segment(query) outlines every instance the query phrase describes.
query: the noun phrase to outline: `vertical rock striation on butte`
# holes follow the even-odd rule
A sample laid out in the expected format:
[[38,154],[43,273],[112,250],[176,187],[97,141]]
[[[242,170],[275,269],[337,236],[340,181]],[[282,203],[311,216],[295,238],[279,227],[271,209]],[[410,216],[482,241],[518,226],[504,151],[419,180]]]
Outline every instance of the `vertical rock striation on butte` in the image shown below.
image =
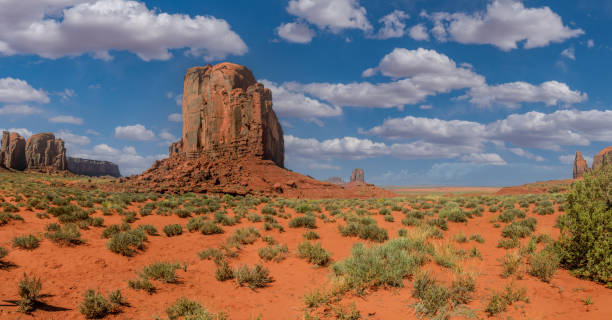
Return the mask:
[[598,170],[601,166],[612,163],[612,146],[605,148],[598,153],[593,159],[593,170]]
[[364,170],[360,168],[357,168],[352,171],[351,179],[350,177],[350,183],[365,183],[364,174]]
[[70,157],[67,157],[67,169],[72,172],[79,175],[89,176],[96,177],[106,176],[117,177],[121,177],[120,171],[118,166],[112,162],[86,159]]
[[573,174],[573,179],[582,178],[588,171],[589,173],[590,169],[587,162],[579,151],[577,151],[576,154],[574,163]]
[[188,69],[184,78],[184,87],[182,107],[183,123],[182,140],[170,146],[170,154],[193,159],[203,156],[210,160],[219,159],[240,159],[246,157],[254,157],[258,159],[270,160],[280,167],[284,167],[284,150],[283,131],[272,108],[272,92],[256,81],[251,71],[246,67],[231,63],[221,63],[214,66],[196,67]]

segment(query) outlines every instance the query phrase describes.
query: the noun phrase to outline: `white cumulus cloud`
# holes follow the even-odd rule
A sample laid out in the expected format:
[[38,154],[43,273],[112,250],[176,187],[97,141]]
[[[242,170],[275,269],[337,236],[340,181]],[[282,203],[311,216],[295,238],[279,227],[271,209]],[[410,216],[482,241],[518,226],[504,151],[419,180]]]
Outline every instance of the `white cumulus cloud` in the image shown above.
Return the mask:
[[[31,102],[48,103],[50,100],[46,92],[41,89],[35,89],[24,80],[8,77],[6,78],[0,78],[0,102],[13,103]],[[0,52],[1,54],[2,43],[0,39]]]
[[305,44],[311,42],[313,37],[315,36],[315,32],[306,24],[301,22],[293,22],[289,23],[281,24],[276,30],[277,35],[281,38],[289,42]]
[[116,138],[130,140],[135,140],[142,141],[151,140],[155,138],[155,134],[150,130],[146,129],[145,125],[139,124],[124,126],[119,126],[115,128],[114,135]]
[[78,125],[82,125],[83,123],[83,119],[81,118],[76,117],[68,115],[64,115],[62,116],[57,116],[49,118],[49,122],[56,123],[61,123]]

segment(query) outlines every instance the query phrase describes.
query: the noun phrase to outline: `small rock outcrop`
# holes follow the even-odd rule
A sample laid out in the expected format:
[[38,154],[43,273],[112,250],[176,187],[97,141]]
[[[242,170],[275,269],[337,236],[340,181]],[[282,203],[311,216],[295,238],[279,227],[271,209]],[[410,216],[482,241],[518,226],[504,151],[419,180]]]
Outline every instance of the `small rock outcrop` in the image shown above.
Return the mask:
[[605,148],[598,153],[593,159],[593,170],[597,170],[598,169],[602,166],[606,164],[611,164],[612,162],[612,146]]
[[0,149],[0,166],[10,169],[17,170],[25,170],[27,165],[26,158],[26,140],[17,133],[4,131],[2,137],[2,141]]
[[118,166],[112,162],[95,160],[85,159],[79,158],[67,157],[67,169],[73,173],[80,175],[96,177],[107,176],[117,177],[121,177],[120,171]]
[[40,133],[32,136],[27,140],[25,155],[28,169],[37,170],[56,170],[61,171],[66,170],[66,150],[64,145],[64,141],[60,139],[56,139],[53,133]]
[[364,176],[364,170],[360,168],[357,168],[352,171],[351,179],[350,177],[350,183],[365,183]]
[[182,107],[183,123],[182,140],[171,145],[169,154],[195,159],[204,155],[208,160],[227,159],[234,160],[252,156],[258,159],[271,160],[280,167],[284,167],[284,150],[283,131],[272,108],[272,92],[256,81],[251,71],[246,67],[231,63],[221,63],[214,66],[195,67],[188,69],[184,78],[184,87]]
[[585,175],[584,174],[590,171],[590,169],[587,162],[579,151],[576,152],[576,153],[573,170],[573,177],[574,179],[581,178]]

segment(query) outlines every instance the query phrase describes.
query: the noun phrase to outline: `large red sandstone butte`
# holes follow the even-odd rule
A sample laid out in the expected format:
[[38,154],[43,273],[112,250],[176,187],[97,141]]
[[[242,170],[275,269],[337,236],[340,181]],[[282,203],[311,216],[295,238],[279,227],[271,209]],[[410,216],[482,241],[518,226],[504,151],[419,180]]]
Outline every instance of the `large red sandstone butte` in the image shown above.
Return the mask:
[[357,168],[352,171],[351,179],[350,177],[350,183],[365,183],[364,176],[364,170],[360,168]]
[[573,177],[574,179],[581,178],[585,175],[584,174],[590,171],[590,169],[587,162],[579,151],[577,151],[576,154],[574,164],[573,173]]
[[283,131],[272,108],[272,92],[256,81],[251,71],[246,67],[231,63],[221,63],[214,66],[194,67],[187,70],[184,80],[184,87],[182,107],[183,123],[182,141],[171,145],[170,153],[178,153],[192,160],[204,154],[208,159],[238,159],[250,156],[265,160],[271,160],[280,167],[284,167],[284,152]]
[[367,185],[345,187],[321,181],[284,169],[284,150],[283,131],[272,108],[272,92],[256,81],[250,70],[243,66],[231,63],[221,63],[214,66],[196,67],[188,69],[184,78],[183,109],[183,131],[181,140],[171,145],[169,149],[170,157],[154,163],[153,167],[140,175],[127,178],[125,188],[134,191],[221,193],[243,195],[281,195],[285,197],[330,198],[378,197],[395,196],[392,192]]

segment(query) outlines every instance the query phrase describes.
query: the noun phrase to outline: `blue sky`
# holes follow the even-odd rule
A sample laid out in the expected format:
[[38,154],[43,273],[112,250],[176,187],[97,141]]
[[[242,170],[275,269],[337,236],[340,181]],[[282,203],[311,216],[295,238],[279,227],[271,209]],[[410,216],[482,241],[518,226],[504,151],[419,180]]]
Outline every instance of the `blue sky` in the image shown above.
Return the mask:
[[180,100],[184,71],[192,66],[229,61],[245,65],[273,92],[274,106],[285,133],[286,167],[322,179],[337,175],[347,180],[353,167],[364,167],[367,181],[387,185],[507,185],[570,177],[574,152],[579,149],[588,159],[612,142],[612,91],[608,89],[612,79],[612,49],[608,30],[612,24],[612,3],[604,0],[584,1],[453,0],[449,1],[401,0],[388,1],[334,0],[204,1],[51,0],[29,1],[7,0],[0,2],[0,129],[13,129],[25,135],[49,130],[67,142],[69,155],[109,160],[118,163],[123,174],[136,174],[167,155],[167,146],[181,135]]

